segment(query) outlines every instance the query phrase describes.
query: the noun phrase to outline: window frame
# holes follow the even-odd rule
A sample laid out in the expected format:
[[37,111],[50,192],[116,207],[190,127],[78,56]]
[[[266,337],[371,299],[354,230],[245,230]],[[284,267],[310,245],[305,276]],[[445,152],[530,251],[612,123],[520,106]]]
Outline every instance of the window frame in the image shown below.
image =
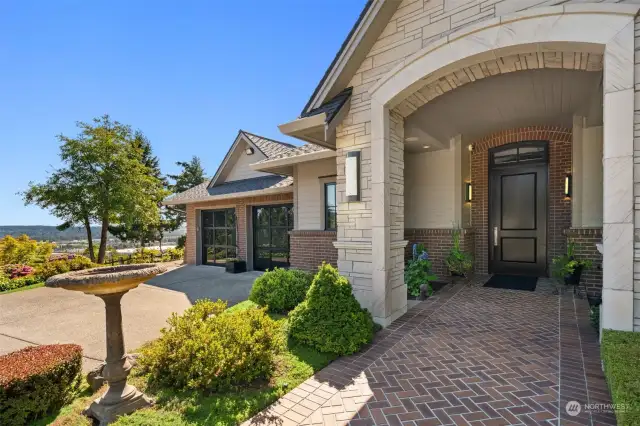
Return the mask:
[[[324,229],[326,231],[337,231],[337,186],[335,181],[323,182],[323,207]],[[335,198],[334,201],[334,205],[329,207],[328,198],[328,187],[333,185]],[[335,216],[335,227],[331,228],[328,226],[329,222],[329,208],[333,206]]]

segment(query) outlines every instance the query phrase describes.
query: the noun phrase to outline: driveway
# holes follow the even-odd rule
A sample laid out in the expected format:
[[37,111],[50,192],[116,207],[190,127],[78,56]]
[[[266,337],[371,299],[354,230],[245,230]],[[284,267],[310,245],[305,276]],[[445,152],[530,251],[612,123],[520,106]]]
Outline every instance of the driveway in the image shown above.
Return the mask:
[[[408,313],[377,334],[374,343],[358,354],[335,361],[247,423],[259,425],[444,425],[616,425],[614,414],[586,411],[584,404],[611,403],[610,397],[601,368],[597,335],[589,323],[587,301],[568,292],[560,295],[554,294],[555,287],[547,280],[541,280],[535,292],[497,289],[481,287],[488,277],[466,284],[449,285],[434,296],[412,307]],[[580,403],[582,411],[569,414],[566,408],[571,400]]]
[[[77,343],[83,347],[85,356],[84,369],[89,370],[103,360],[106,355],[104,305],[97,297],[60,289],[40,288],[0,296],[0,355],[31,345],[59,343]],[[253,282],[260,273],[226,274],[223,268],[203,266],[181,266],[157,277],[129,292],[122,298],[123,322],[126,348],[131,352],[148,341],[158,337],[160,329],[166,325],[166,319],[174,312],[181,312],[192,305],[196,300],[204,298],[228,300],[229,306],[247,299]]]

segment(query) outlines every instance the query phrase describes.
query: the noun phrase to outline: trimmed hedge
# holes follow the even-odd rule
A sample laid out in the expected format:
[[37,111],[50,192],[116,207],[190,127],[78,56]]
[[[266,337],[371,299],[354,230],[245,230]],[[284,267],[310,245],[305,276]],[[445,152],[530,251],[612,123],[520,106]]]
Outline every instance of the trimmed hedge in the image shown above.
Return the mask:
[[4,275],[0,274],[0,293],[3,292],[17,289],[31,285],[36,284],[43,282],[43,280],[38,277],[33,275],[27,276],[11,279]]
[[48,345],[29,347],[0,357],[0,425],[7,426],[25,425],[58,409],[70,402],[76,396],[81,380],[82,356],[82,348],[74,344],[65,344],[61,345]]
[[605,375],[611,392],[613,403],[617,405],[616,414],[618,425],[625,426],[640,425],[640,333],[608,330],[603,330],[601,353],[604,364]]
[[45,281],[52,276],[73,271],[88,269],[97,266],[93,264],[89,258],[78,255],[70,259],[57,260],[43,263],[37,266],[35,274],[42,280]]
[[266,272],[255,280],[249,296],[250,300],[261,306],[267,307],[269,312],[280,313],[284,313],[293,309],[304,300],[313,279],[313,275],[307,272],[300,270],[275,268],[274,270]]
[[305,300],[294,309],[289,316],[290,322],[290,333],[293,338],[311,346],[322,352],[346,355],[358,351],[363,345],[372,341],[374,325],[371,314],[360,306],[352,293],[352,288],[348,280],[344,277],[339,275],[338,271],[330,265],[323,263],[313,281]]
[[219,391],[250,383],[257,379],[268,379],[274,370],[274,356],[281,342],[278,331],[278,324],[268,316],[264,308],[252,308],[225,313],[226,302],[220,301],[200,300],[180,316],[173,314],[168,320],[169,327],[161,331],[161,337],[143,349],[140,364],[143,370],[149,374],[150,381],[180,390],[195,389],[211,392]]

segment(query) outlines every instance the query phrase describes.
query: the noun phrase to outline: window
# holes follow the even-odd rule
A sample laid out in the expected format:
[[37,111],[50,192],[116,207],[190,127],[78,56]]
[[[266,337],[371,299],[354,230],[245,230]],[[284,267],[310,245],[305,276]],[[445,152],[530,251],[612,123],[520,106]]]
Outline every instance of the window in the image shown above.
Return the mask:
[[337,214],[336,191],[336,183],[334,182],[332,183],[325,183],[324,188],[324,197],[325,219],[325,230],[337,230]]
[[227,259],[235,258],[237,256],[236,241],[236,226],[235,209],[226,209],[222,210],[210,210],[202,211],[202,238],[203,256],[202,263],[215,265],[225,263]]
[[503,147],[492,149],[491,158],[493,166],[500,166],[530,162],[546,162],[547,156],[547,144],[543,141],[529,141],[517,143],[518,146],[514,147],[515,144],[510,144]]

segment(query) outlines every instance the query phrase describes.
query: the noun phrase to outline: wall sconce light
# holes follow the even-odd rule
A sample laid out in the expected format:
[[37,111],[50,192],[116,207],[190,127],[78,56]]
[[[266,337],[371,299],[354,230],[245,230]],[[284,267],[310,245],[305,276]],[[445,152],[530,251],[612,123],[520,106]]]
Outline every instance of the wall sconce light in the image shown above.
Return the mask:
[[466,184],[465,182],[465,202],[471,202],[472,200],[472,186],[471,182],[467,182]]
[[572,175],[568,173],[565,177],[564,190],[564,196],[568,198],[572,197]]
[[346,154],[345,169],[346,189],[345,194],[348,202],[360,201],[360,151],[351,151]]
[[254,154],[254,149],[252,147],[248,147],[247,149],[246,147],[245,153],[246,151],[246,155],[250,155]]
[[468,147],[468,149],[471,153],[474,149],[474,148],[473,144],[469,144]]

